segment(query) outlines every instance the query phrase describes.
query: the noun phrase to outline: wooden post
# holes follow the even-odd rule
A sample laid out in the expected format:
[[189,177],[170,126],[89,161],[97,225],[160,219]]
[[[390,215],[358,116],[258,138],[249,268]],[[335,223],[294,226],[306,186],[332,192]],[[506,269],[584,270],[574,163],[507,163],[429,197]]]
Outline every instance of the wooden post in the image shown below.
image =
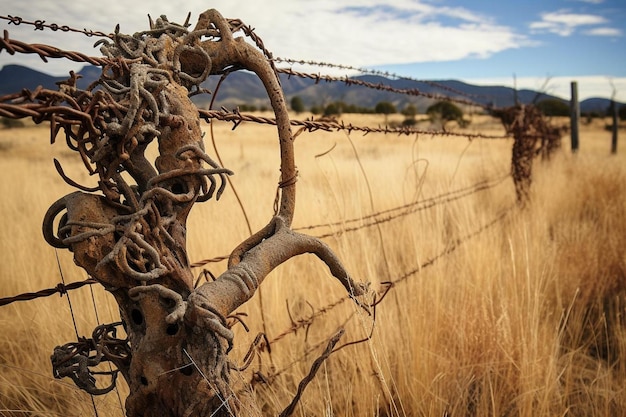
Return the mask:
[[612,133],[611,150],[611,154],[617,154],[618,129],[618,119],[619,121],[618,114],[619,110],[618,107],[618,103],[614,100],[611,101],[612,115]]
[[571,98],[570,105],[571,127],[571,148],[573,153],[577,153],[579,146],[579,129],[580,109],[578,99],[578,95],[577,82],[572,80],[571,85]]

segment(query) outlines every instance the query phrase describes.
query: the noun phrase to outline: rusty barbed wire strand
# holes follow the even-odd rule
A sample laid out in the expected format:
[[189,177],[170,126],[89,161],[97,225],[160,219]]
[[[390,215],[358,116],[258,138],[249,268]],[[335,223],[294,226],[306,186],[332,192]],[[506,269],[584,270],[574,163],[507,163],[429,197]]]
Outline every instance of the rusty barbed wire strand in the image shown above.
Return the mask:
[[[397,284],[405,282],[411,277],[416,275],[424,269],[435,265],[437,261],[446,256],[451,254],[462,245],[502,221],[515,209],[515,205],[511,205],[500,212],[495,218],[457,239],[443,250],[416,267],[393,279],[385,282],[386,285],[377,292],[377,295],[385,295],[390,291],[395,288]],[[345,296],[317,310],[306,317],[292,322],[291,326],[287,328],[269,341],[269,345],[273,344],[305,327],[310,326],[316,318],[321,316],[350,299],[350,296]],[[293,366],[296,362],[292,362],[286,367],[268,374],[265,378],[269,380],[285,372],[289,367]],[[316,344],[307,350],[301,357],[305,357],[318,348],[321,344]]]
[[313,79],[317,84],[322,81],[329,82],[342,82],[348,86],[357,85],[377,90],[412,96],[419,96],[441,101],[446,101],[488,109],[490,106],[473,101],[464,99],[460,99],[444,95],[424,92],[416,88],[406,89],[401,89],[393,87],[383,83],[373,83],[348,77],[349,76],[340,77],[336,77],[328,75],[315,74],[300,72],[285,68],[277,68],[276,71],[291,76],[297,76],[303,78]]
[[[0,306],[7,305],[19,301],[27,301],[39,298],[46,297],[59,293],[61,295],[84,286],[96,284],[96,280],[89,278],[87,280],[65,284],[60,283],[56,286],[51,288],[40,290],[36,292],[23,293],[15,296],[0,298]],[[347,296],[338,300],[334,303],[328,305],[318,310],[316,313],[305,319],[298,320],[295,326],[296,327],[294,331],[302,327],[311,323],[312,319],[331,310],[348,299]],[[217,262],[228,258],[228,256],[219,256],[192,264],[193,267],[199,267],[211,262]],[[428,267],[447,252],[445,251],[421,265],[421,268]],[[280,334],[269,342],[272,343],[291,333],[292,332],[288,330],[286,334]],[[418,271],[415,269],[400,279],[402,280]]]
[[481,181],[470,186],[458,189],[422,200],[417,201],[388,209],[369,214],[361,217],[327,223],[323,223],[295,228],[292,230],[296,231],[309,230],[321,228],[344,226],[347,224],[378,217],[382,215],[404,210],[412,210],[409,212],[404,212],[394,216],[398,217],[426,209],[438,204],[450,202],[475,193],[492,188],[500,184],[506,179],[512,176],[508,173],[500,176],[494,179]]
[[[482,181],[470,187],[463,188],[412,203],[368,214],[362,217],[329,223],[298,227],[293,228],[294,231],[310,230],[320,228],[343,226],[350,223],[361,222],[368,219],[374,219],[373,221],[335,231],[313,236],[320,239],[352,232],[384,223],[412,214],[416,212],[428,209],[440,204],[448,203],[473,194],[482,191],[495,187],[502,183],[512,175],[506,174],[495,179]],[[197,261],[191,264],[191,267],[196,268],[204,266],[210,263],[216,263],[229,259],[228,254]],[[379,217],[384,214],[388,215],[385,217]],[[401,213],[393,213],[399,211]]]
[[277,63],[296,64],[339,69],[359,72],[363,74],[382,76],[383,77],[393,79],[411,81],[421,83],[462,96],[470,98],[484,98],[491,99],[492,95],[476,94],[471,94],[445,85],[434,81],[410,77],[391,72],[342,64],[338,64],[308,60],[284,58],[280,57],[276,57],[272,60]]
[[473,194],[479,191],[486,190],[496,186],[503,182],[504,178],[491,185],[485,185],[480,187],[473,191],[466,192],[457,196],[449,197],[439,201],[428,200],[424,205],[419,205],[411,206],[402,212],[393,214],[378,218],[366,223],[356,226],[345,228],[339,231],[325,233],[320,235],[316,235],[316,237],[321,239],[333,236],[340,236],[345,233],[356,231],[389,222],[398,218],[406,216],[413,213],[431,208],[439,204],[448,203]]
[[0,19],[4,20],[8,20],[8,25],[12,24],[16,26],[23,25],[21,24],[34,26],[34,30],[38,30],[51,29],[52,31],[71,32],[81,33],[89,37],[97,36],[98,37],[105,37],[112,38],[113,34],[107,34],[103,32],[84,29],[76,29],[66,25],[60,25],[53,23],[48,24],[45,20],[28,21],[18,16],[6,15],[8,16],[0,16]]
[[83,62],[98,66],[110,65],[120,61],[108,58],[89,56],[83,53],[74,51],[68,51],[57,48],[53,46],[42,44],[31,44],[9,38],[9,32],[4,29],[2,38],[0,38],[0,53],[5,49],[11,56],[16,53],[29,54],[37,54],[45,63],[50,58],[64,58],[76,62]]
[[[506,135],[491,135],[479,133],[466,133],[450,131],[430,131],[404,127],[377,127],[359,126],[341,121],[297,120],[289,120],[292,126],[301,127],[310,132],[321,130],[330,132],[344,130],[350,132],[354,131],[363,132],[365,136],[370,133],[381,133],[385,134],[434,136],[467,138],[468,140],[479,139],[491,139],[498,140],[511,138]],[[18,104],[6,103],[19,96],[33,96],[29,91],[23,93],[0,96],[0,116],[12,118],[36,117],[44,115],[54,110],[58,111],[71,112],[75,114],[81,113],[85,118],[90,118],[88,114],[66,107],[62,109],[60,107],[52,108],[40,103]],[[206,120],[215,119],[234,123],[233,129],[237,128],[242,122],[246,121],[261,124],[276,125],[276,119],[257,115],[242,113],[237,110],[229,111],[225,109],[217,110],[198,109],[201,118]],[[0,39],[0,51],[3,43]]]
[[[485,109],[490,109],[493,107],[475,101],[460,99],[444,95],[423,92],[416,88],[410,89],[400,89],[381,83],[376,84],[347,77],[335,77],[327,75],[304,73],[285,68],[273,68],[276,72],[299,77],[313,79],[317,84],[321,81],[332,82],[342,82],[349,86],[356,85],[374,89],[412,96],[421,96],[441,101],[448,101],[466,105],[479,107]],[[48,58],[66,58],[76,62],[84,62],[99,66],[111,64],[113,60],[105,58],[89,56],[79,52],[62,50],[52,46],[41,44],[30,44],[9,38],[9,33],[5,29],[3,39],[0,39],[0,50],[5,49],[11,56],[15,53],[36,54],[46,63]],[[272,58],[272,53],[265,48],[261,39],[255,34],[253,29],[236,18],[230,21],[234,28],[233,31],[241,30],[254,41],[271,63],[278,62],[303,63],[321,65],[338,68],[356,70],[366,73],[394,76],[403,79],[425,83],[450,92],[470,98],[474,96],[452,88],[431,81],[412,79],[408,77],[402,77],[394,74],[343,65],[324,63],[316,63],[312,61],[302,61],[279,58]],[[18,17],[5,16],[0,17],[9,20],[9,24],[32,24],[39,28],[47,27],[60,29],[56,24],[46,25],[44,21],[28,22]],[[67,30],[98,36],[112,38],[113,34],[108,35],[101,32],[85,31],[68,28]]]
[[[431,136],[462,137],[470,140],[475,139],[511,139],[506,135],[492,135],[477,133],[465,133],[450,131],[432,131],[422,130],[406,127],[377,127],[359,126],[341,121],[328,121],[310,120],[290,120],[292,126],[301,127],[310,132],[320,130],[330,132],[344,130],[349,132],[356,131],[362,132],[366,135],[370,133],[399,134],[397,135],[418,135]],[[276,121],[274,118],[242,113],[237,109],[231,111],[223,108],[220,110],[213,110],[199,109],[200,117],[206,120],[215,119],[233,123],[233,130],[237,128],[242,122],[247,121],[262,124],[276,125]]]
[[191,264],[190,267],[194,268],[203,266],[209,263],[213,263],[220,262],[224,260],[226,260],[230,257],[227,255],[223,255],[215,257],[198,261]]
[[16,296],[0,298],[0,306],[4,306],[19,301],[27,301],[58,294],[61,296],[68,292],[82,287],[88,285],[92,285],[98,282],[94,279],[90,278],[83,281],[73,282],[68,284],[58,283],[55,287],[44,289],[34,292],[29,292],[16,295]]
[[[393,289],[396,284],[406,281],[410,277],[418,273],[422,270],[433,265],[440,259],[447,255],[452,253],[460,246],[496,224],[504,219],[516,207],[512,205],[506,208],[493,219],[471,232],[455,240],[452,244],[447,246],[445,249],[413,269],[408,271],[392,280],[387,281]],[[314,319],[328,312],[351,298],[348,294],[327,305],[320,308],[306,317],[293,322],[291,326],[280,333],[269,341],[270,344],[274,343],[304,327],[310,325]],[[389,291],[386,286],[384,291]]]
[[[109,58],[95,57],[74,51],[65,51],[49,45],[39,44],[30,44],[9,38],[9,33],[6,29],[0,43],[0,53],[4,48],[11,56],[15,53],[36,54],[46,63],[48,58],[65,58],[77,62],[83,62],[98,66],[110,65],[116,61]],[[299,77],[313,79],[317,84],[321,81],[330,82],[342,82],[349,86],[356,85],[383,91],[387,91],[410,96],[421,96],[441,101],[448,101],[466,105],[479,107],[485,109],[491,109],[491,106],[468,100],[437,94],[423,92],[416,88],[410,89],[400,89],[381,83],[377,84],[345,77],[335,77],[327,75],[305,73],[283,68],[274,68],[276,72]],[[265,49],[262,42],[249,26],[245,26],[240,20],[232,20],[240,24],[236,29],[242,29],[248,36],[254,35],[253,39],[257,45],[267,57],[269,61],[273,64],[271,53]],[[399,130],[408,130],[408,132],[386,131],[384,133],[402,133],[407,134],[428,132],[410,132],[415,129],[403,128]],[[110,35],[102,35],[108,37]]]

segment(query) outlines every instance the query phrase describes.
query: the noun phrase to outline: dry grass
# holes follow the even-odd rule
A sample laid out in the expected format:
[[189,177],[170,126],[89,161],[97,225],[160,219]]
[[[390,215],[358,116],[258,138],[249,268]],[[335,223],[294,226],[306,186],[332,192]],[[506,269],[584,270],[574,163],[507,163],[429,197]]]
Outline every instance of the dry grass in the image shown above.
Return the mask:
[[[608,156],[610,136],[599,124],[582,127],[580,153],[572,157],[566,149],[548,164],[536,163],[531,206],[523,212],[514,209],[500,222],[456,247],[455,241],[488,223],[514,201],[513,185],[508,180],[493,189],[385,223],[326,239],[357,279],[374,283],[396,280],[446,249],[457,248],[435,263],[397,283],[378,307],[373,337],[360,345],[347,346],[331,356],[305,393],[295,413],[299,416],[582,416],[625,415],[626,407],[625,377],[626,328],[623,323],[626,289],[626,154]],[[501,141],[401,137],[318,132],[298,137],[296,149],[300,178],[295,227],[352,219],[456,189],[509,172],[511,142]],[[307,256],[287,262],[268,277],[256,297],[243,307],[250,334],[238,326],[233,360],[240,362],[255,334],[264,330],[273,342],[271,356],[266,352],[246,371],[232,376],[244,395],[255,397],[255,409],[246,409],[243,415],[275,415],[290,402],[298,384],[335,330],[343,325],[347,331],[341,343],[368,337],[373,320],[349,302],[344,302],[294,334],[287,332],[295,322],[345,296],[342,289],[317,260]],[[71,191],[55,173],[51,158],[58,157],[71,178],[88,185],[92,181],[62,143],[48,145],[46,128],[31,127],[0,131],[1,255],[1,297],[55,286],[62,272],[67,282],[85,279],[84,273],[73,264],[70,253],[59,251],[60,271],[54,250],[41,239],[40,224],[46,209],[57,198]],[[56,296],[0,307],[0,414],[8,416],[79,416],[95,414],[92,399],[67,381],[53,379],[48,358],[55,346],[76,339],[67,299]],[[245,124],[233,132],[228,125],[216,124],[215,137],[224,165],[236,172],[233,180],[255,231],[269,220],[278,176],[278,154],[273,127]],[[189,252],[192,261],[227,254],[249,231],[231,190],[220,200],[195,207],[189,225]],[[117,320],[115,303],[97,286],[70,293],[79,336],[89,336],[95,324]],[[117,394],[93,398],[100,416],[123,416]],[[501,133],[498,123],[476,116],[469,128],[485,133]],[[377,116],[353,116],[354,124],[382,124]],[[270,381],[249,387],[252,371],[259,371]],[[217,275],[226,265],[213,263],[207,267]],[[328,228],[309,231],[313,234],[328,232]],[[331,153],[315,158],[337,144]]]

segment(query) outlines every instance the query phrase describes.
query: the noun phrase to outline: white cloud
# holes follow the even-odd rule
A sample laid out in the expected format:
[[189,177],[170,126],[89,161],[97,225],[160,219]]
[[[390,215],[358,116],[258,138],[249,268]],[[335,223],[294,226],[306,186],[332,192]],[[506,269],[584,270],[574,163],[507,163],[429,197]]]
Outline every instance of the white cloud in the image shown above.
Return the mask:
[[[495,23],[491,17],[460,7],[446,7],[424,1],[396,0],[392,6],[381,0],[264,0],[251,1],[237,0],[215,0],[209,5],[220,11],[225,17],[238,18],[253,26],[268,48],[277,56],[291,58],[345,63],[356,66],[371,66],[383,64],[457,60],[469,57],[487,57],[502,51],[530,44],[526,37],[515,32],[512,28]],[[149,3],[121,1],[93,2],[75,2],[69,8],[66,1],[49,0],[39,4],[35,10],[29,2],[17,1],[10,7],[4,6],[5,13],[20,16],[27,20],[44,19],[50,23],[111,32],[119,22],[122,32],[129,33],[146,29],[148,12],[154,17],[165,13],[171,21],[184,21],[188,10],[192,12],[192,21],[209,6],[205,0],[189,0],[184,3],[156,0]],[[75,50],[98,56],[100,52],[90,47],[95,39],[76,34],[33,31],[31,27],[5,27],[10,30],[11,37],[25,42],[50,44],[66,50]],[[45,65],[38,65],[42,70],[56,74],[67,73],[68,62],[57,60]],[[78,69],[81,65],[69,63],[69,67]],[[8,57],[3,52],[1,64]]]
[[585,31],[584,34],[595,36],[599,36],[618,37],[622,36],[622,32],[620,29],[607,27],[598,27],[600,28],[596,28],[590,29]]
[[567,100],[571,97],[571,82],[576,80],[578,87],[578,95],[580,101],[590,98],[598,97],[603,98],[611,98],[615,90],[615,99],[620,102],[626,102],[626,77],[614,77],[602,75],[593,75],[589,76],[567,76],[545,77],[518,77],[515,81],[510,77],[478,78],[473,78],[463,79],[464,82],[477,85],[495,85],[506,86],[514,88],[516,85],[518,89],[527,89],[544,92]]
[[608,22],[604,17],[591,14],[584,14],[572,13],[567,10],[560,10],[555,12],[547,12],[541,14],[541,21],[531,22],[530,29],[535,33],[547,32],[556,34],[560,36],[571,36],[580,26],[600,25]]

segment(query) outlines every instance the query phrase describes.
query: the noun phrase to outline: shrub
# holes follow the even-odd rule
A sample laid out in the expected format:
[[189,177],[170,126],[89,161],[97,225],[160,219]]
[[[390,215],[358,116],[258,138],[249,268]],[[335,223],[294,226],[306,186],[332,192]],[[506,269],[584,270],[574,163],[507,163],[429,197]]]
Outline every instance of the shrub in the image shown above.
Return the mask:
[[298,114],[304,112],[305,108],[304,104],[302,100],[299,96],[294,96],[291,100],[291,109]]
[[445,129],[446,122],[456,121],[460,127],[467,127],[471,121],[463,119],[463,111],[457,106],[455,104],[448,101],[440,101],[428,107],[426,113],[432,122],[440,121],[442,126]]
[[383,115],[393,114],[397,112],[396,107],[391,103],[386,101],[382,101],[378,103],[377,103],[375,107],[375,111],[376,113],[385,114]]
[[564,116],[566,117],[570,115],[570,107],[568,103],[560,99],[550,98],[549,99],[545,99],[537,103],[536,106],[545,116]]
[[341,114],[341,110],[340,106],[335,103],[330,103],[325,107],[323,115],[326,116],[339,115]]

